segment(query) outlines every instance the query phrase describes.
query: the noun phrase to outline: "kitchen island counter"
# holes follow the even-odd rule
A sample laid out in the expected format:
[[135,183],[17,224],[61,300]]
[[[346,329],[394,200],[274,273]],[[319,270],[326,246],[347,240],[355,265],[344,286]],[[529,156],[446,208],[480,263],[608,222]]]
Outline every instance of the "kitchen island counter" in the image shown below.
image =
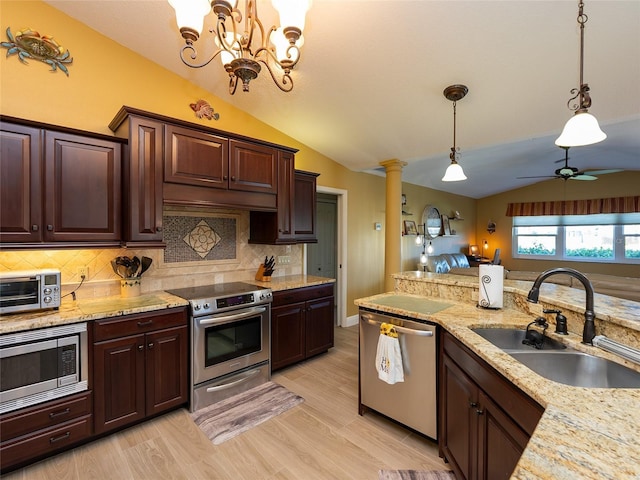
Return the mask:
[[[446,282],[428,280],[438,291],[432,295],[419,295],[397,291],[356,300],[356,306],[437,323],[447,330],[505,377],[546,409],[511,478],[518,479],[640,479],[640,465],[636,460],[640,451],[640,437],[636,434],[640,423],[640,389],[613,389],[572,387],[544,379],[500,349],[473,332],[470,328],[483,327],[512,327],[523,328],[537,316],[527,311],[526,286],[521,288],[525,296],[523,304],[517,299],[520,290],[514,286],[514,297],[507,300],[508,308],[493,310],[478,308],[467,296],[469,292],[459,286],[457,278],[440,279]],[[576,349],[608,358],[614,357],[597,348],[581,344],[581,335],[571,331],[569,336],[564,338],[552,333],[548,334]],[[425,313],[411,307],[421,300],[449,304],[435,313]],[[615,311],[622,323],[635,321],[633,317],[627,318],[622,308]],[[398,306],[404,296],[407,300],[405,308]],[[624,364],[640,372],[640,365]],[[629,336],[638,337],[638,330],[631,330]],[[636,310],[632,306],[629,315],[635,315]],[[395,279],[411,277],[399,274]],[[561,303],[567,302],[566,296]]]

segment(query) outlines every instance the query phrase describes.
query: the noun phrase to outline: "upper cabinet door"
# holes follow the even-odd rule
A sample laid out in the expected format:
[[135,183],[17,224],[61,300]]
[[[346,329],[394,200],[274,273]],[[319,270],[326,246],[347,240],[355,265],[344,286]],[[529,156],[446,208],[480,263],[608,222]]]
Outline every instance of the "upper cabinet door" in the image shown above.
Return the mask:
[[120,143],[52,131],[47,131],[45,147],[45,193],[44,198],[45,226],[44,241],[121,241],[121,174],[122,148]]
[[42,130],[26,126],[2,123],[0,131],[0,241],[4,243],[17,242],[40,242],[42,238],[42,203],[41,170],[42,166],[41,155],[41,140]]
[[129,158],[124,176],[125,182],[125,208],[123,214],[125,221],[125,232],[124,239],[128,245],[132,244],[153,246],[162,245],[163,175],[163,123],[143,118],[133,117],[130,120],[130,133]]
[[268,146],[235,140],[230,140],[229,183],[229,189],[236,190],[258,192],[276,194],[277,190],[277,149]]
[[165,163],[164,182],[227,189],[229,181],[228,140],[214,135],[178,126],[167,124],[165,134]]

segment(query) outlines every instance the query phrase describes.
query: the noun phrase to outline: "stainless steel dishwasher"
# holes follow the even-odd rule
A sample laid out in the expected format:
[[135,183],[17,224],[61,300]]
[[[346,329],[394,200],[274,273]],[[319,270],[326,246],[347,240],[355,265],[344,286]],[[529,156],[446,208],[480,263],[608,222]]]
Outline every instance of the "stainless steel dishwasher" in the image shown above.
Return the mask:
[[[388,314],[383,314],[360,310],[359,320],[360,388],[359,412],[362,416],[368,408],[374,410],[395,420],[433,439],[437,439],[437,368],[436,325],[413,321]],[[400,345],[405,381],[391,385],[378,378],[375,361],[381,323],[390,323],[395,325]]]

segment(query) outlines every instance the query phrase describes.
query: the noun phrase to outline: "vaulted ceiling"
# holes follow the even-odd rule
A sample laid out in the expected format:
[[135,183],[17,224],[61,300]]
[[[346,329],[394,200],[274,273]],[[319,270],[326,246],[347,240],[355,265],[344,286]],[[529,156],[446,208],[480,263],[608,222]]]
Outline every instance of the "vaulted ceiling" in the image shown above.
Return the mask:
[[[576,22],[578,1],[510,0],[441,1],[397,0],[315,0],[307,16],[302,57],[293,73],[295,89],[285,94],[273,85],[266,71],[251,83],[251,91],[228,95],[228,77],[217,61],[202,69],[192,69],[184,65],[177,54],[183,43],[176,26],[174,12],[166,0],[137,1],[105,0],[47,0],[49,4],[134,51],[176,73],[352,170],[379,173],[379,162],[393,158],[408,162],[402,173],[404,181],[477,199],[546,179],[520,179],[516,177],[552,175],[565,155],[553,142],[572,113],[567,107],[571,89],[579,85],[579,30]],[[600,144],[570,149],[569,164],[582,170],[607,169],[640,170],[640,1],[586,0],[584,9],[589,18],[585,28],[585,81],[590,84],[593,104],[589,111],[597,117],[608,138]],[[450,183],[442,182],[453,140],[453,104],[443,96],[444,87],[458,83],[468,85],[469,94],[457,103],[457,144],[468,181]],[[267,0],[258,0],[259,13],[269,27],[278,18]],[[208,15],[205,25],[213,23],[213,15]]]

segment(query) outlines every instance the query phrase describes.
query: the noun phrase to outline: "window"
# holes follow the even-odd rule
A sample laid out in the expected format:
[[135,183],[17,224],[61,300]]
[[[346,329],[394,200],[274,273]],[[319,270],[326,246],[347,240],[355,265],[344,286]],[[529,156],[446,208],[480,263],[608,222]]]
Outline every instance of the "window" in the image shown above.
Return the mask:
[[619,263],[640,263],[640,213],[624,214],[520,216],[513,219],[513,258],[521,258],[590,262]]

